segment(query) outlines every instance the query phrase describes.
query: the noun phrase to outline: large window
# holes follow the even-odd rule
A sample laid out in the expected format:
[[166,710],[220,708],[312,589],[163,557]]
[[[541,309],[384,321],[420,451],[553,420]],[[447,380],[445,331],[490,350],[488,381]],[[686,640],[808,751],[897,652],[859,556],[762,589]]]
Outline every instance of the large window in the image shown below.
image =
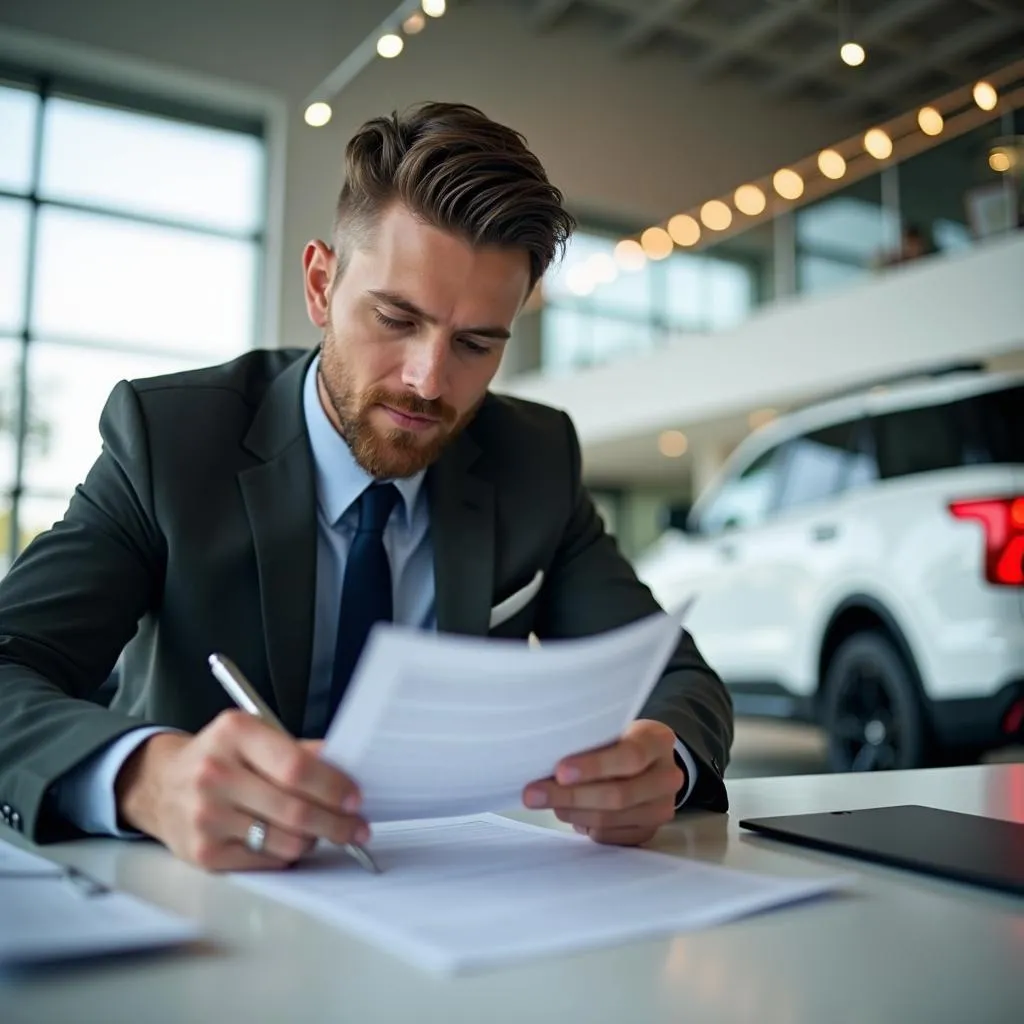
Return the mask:
[[647,351],[672,337],[687,333],[708,333],[727,329],[747,319],[756,303],[756,274],[749,263],[715,254],[676,252],[664,261],[646,261],[640,269],[631,271],[618,268],[613,257],[615,238],[579,230],[571,240],[564,259],[545,275],[542,320],[542,365],[545,370],[572,369],[609,362],[618,358]]
[[94,92],[0,72],[0,558],[0,573],[30,538],[62,516],[69,497],[99,453],[98,419],[106,398],[118,380],[167,373],[228,359],[254,345],[264,228],[266,160],[261,125]]
[[899,232],[895,215],[882,204],[881,179],[874,175],[796,211],[796,261],[798,290],[803,293],[818,293],[842,286],[884,264],[898,242]]

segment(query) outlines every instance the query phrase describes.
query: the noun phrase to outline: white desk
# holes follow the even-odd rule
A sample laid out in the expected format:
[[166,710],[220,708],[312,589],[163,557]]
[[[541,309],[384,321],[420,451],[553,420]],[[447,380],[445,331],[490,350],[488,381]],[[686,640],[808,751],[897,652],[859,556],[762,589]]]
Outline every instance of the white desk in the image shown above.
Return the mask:
[[[450,980],[424,974],[296,911],[175,861],[157,845],[95,840],[47,847],[46,854],[79,866],[107,882],[203,922],[212,940],[204,949],[53,971],[0,981],[0,1019],[6,1024],[212,1022],[232,1024],[353,1021],[468,1022],[476,1023],[546,1021],[629,1024],[652,1021],[859,1024],[955,1022],[959,1024],[1019,1024],[1024,1018],[1024,900],[787,846],[739,833],[740,817],[915,803],[1024,821],[1024,763],[884,774],[745,780],[731,784],[731,816],[693,815],[666,829],[658,845],[666,850],[739,867],[788,875],[852,869],[862,880],[854,893],[783,910],[712,930]],[[548,824],[551,816],[524,812],[522,817]]]

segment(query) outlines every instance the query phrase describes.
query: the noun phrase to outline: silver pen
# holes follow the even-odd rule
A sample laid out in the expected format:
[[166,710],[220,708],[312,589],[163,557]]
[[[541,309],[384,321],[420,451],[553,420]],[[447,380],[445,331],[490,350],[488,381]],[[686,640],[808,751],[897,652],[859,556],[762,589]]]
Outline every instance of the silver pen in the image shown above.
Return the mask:
[[[237,666],[226,655],[214,653],[207,658],[211,672],[234,702],[244,711],[262,720],[284,734],[288,735],[288,731]],[[343,849],[366,870],[372,873],[380,873],[380,869],[367,850],[356,843],[345,843]]]

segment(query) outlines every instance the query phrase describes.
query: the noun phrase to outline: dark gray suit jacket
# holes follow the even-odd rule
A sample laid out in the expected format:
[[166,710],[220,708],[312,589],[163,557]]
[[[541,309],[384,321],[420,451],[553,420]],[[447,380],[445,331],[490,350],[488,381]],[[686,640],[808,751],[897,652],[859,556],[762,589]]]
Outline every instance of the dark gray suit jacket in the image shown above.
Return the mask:
[[[6,819],[40,842],[68,833],[52,807],[52,783],[99,749],[139,724],[154,723],[196,732],[231,703],[206,669],[209,651],[228,650],[294,734],[301,731],[309,678],[315,597],[316,495],[301,395],[309,351],[256,351],[220,367],[117,385],[101,417],[103,451],[60,522],[33,542],[0,584],[0,802]],[[605,631],[654,612],[658,607],[605,532],[581,481],[579,444],[567,415],[536,404],[489,395],[472,423],[427,474],[439,630],[474,635],[489,634],[489,609],[544,570],[545,583],[537,598],[490,634],[507,637],[576,637]],[[725,690],[686,633],[642,715],[668,723],[692,751],[700,770],[691,805],[725,810],[727,800],[721,779],[732,738],[731,704]],[[109,710],[86,700],[105,680],[124,649],[123,681]]]

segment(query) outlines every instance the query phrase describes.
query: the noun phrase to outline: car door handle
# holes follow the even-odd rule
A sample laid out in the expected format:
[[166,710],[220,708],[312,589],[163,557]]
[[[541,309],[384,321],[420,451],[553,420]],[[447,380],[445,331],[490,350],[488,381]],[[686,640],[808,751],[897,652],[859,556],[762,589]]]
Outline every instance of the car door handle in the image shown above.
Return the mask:
[[735,545],[729,543],[719,545],[718,551],[723,560],[727,561],[731,561],[736,558],[737,552]]
[[833,524],[821,524],[814,527],[811,534],[812,538],[816,542],[825,542],[835,540],[838,535],[838,528]]

